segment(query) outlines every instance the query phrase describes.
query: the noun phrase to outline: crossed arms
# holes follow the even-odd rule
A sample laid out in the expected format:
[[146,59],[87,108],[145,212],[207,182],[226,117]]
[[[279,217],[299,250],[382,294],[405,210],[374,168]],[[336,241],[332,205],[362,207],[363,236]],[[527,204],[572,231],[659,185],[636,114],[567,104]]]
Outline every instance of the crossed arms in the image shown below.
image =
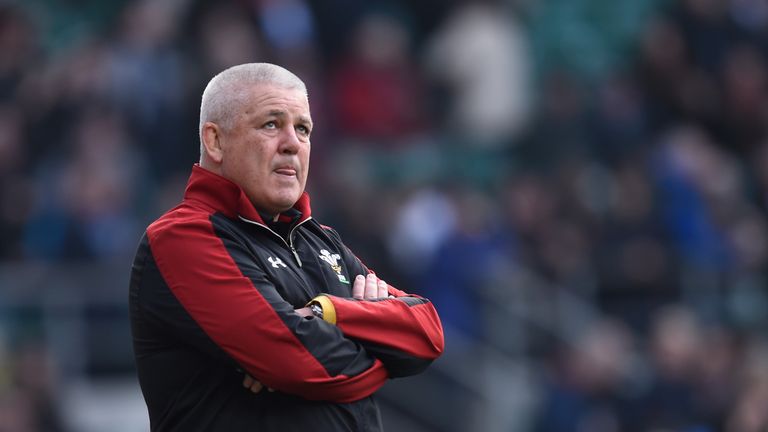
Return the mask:
[[[166,301],[155,301],[149,296],[142,302],[146,313],[185,342],[225,361],[232,361],[256,381],[270,388],[309,399],[348,402],[367,397],[383,385],[387,378],[419,373],[443,352],[443,336],[440,321],[434,308],[428,300],[407,294],[383,283],[372,275],[355,284],[349,297],[323,296],[323,304],[333,310],[335,324],[312,317],[303,309],[297,310],[279,295],[278,291],[263,269],[255,262],[251,253],[236,237],[206,221],[193,221],[166,229],[160,227],[148,232],[150,246],[158,269],[173,296],[191,319],[177,319],[165,309]],[[342,251],[346,259],[356,259],[346,248]]]

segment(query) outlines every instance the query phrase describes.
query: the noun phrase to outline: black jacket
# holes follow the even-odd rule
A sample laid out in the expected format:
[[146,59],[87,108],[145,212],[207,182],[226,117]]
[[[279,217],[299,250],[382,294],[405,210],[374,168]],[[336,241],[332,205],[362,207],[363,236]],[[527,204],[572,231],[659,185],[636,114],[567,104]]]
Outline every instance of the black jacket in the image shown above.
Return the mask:
[[[238,185],[195,165],[182,203],[151,224],[143,236],[132,269],[129,298],[133,340],[139,380],[148,407],[152,431],[380,431],[381,419],[372,395],[388,378],[419,373],[443,351],[443,335],[438,315],[429,301],[389,287],[390,298],[367,301],[351,299],[351,284],[355,276],[369,271],[344,245],[335,231],[312,220],[308,197],[305,193],[289,214],[281,216],[282,236],[265,223]],[[304,318],[293,312],[313,299],[324,306],[324,319]],[[254,394],[241,386],[245,372],[275,391]]]

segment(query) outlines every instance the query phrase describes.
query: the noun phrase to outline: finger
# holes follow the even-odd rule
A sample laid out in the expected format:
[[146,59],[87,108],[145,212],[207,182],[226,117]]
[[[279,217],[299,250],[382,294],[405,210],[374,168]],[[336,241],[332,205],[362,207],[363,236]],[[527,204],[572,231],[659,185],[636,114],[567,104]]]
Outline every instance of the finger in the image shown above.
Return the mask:
[[246,374],[243,381],[242,385],[246,388],[250,388],[251,386],[255,381],[252,377]]
[[378,283],[378,287],[377,298],[386,298],[388,295],[388,291],[387,284],[384,280],[379,280]]
[[295,309],[295,313],[301,316],[306,318],[307,317],[313,316],[313,315],[310,308],[308,307],[303,307],[305,308]]
[[250,386],[250,389],[252,393],[256,393],[260,392],[263,388],[263,386],[259,381],[255,381],[254,379],[254,383]]
[[364,276],[359,275],[355,278],[352,290],[352,294],[353,298],[358,299],[363,299],[364,295],[365,283],[366,280]]
[[377,285],[378,279],[374,274],[370,273],[366,279],[365,286],[365,290],[364,299],[372,299],[376,298],[378,291]]

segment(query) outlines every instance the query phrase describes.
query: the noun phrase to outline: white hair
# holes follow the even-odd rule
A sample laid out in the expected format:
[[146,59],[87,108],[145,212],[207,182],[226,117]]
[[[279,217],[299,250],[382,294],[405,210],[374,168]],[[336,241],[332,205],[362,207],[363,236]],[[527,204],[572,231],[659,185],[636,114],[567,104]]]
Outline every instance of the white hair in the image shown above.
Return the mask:
[[199,131],[201,144],[201,156],[204,150],[202,142],[203,125],[207,122],[213,122],[225,129],[231,128],[237,112],[240,108],[247,94],[243,91],[244,87],[260,84],[270,84],[289,89],[297,89],[307,95],[307,90],[303,81],[293,73],[282,67],[268,63],[248,63],[231,67],[219,73],[210,80],[203,93],[200,109]]

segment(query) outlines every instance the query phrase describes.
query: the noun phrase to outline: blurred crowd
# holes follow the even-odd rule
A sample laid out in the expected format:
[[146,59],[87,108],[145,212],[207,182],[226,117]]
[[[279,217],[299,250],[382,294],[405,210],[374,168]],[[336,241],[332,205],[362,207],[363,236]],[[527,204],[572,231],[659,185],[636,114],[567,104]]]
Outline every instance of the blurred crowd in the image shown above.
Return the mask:
[[[588,304],[594,312],[586,321],[560,323],[561,331],[542,331],[517,350],[537,365],[539,396],[530,429],[537,432],[682,431],[758,432],[768,430],[768,181],[768,4],[763,0],[596,1],[570,0],[363,2],[349,0],[115,1],[0,1],[0,261],[55,263],[131,259],[144,226],[179,201],[191,166],[198,158],[197,118],[201,91],[212,75],[234,64],[263,60],[286,66],[307,82],[315,125],[309,190],[317,218],[337,229],[357,254],[390,282],[433,299],[450,337],[454,333],[503,347],[505,330],[482,319],[499,294],[530,291],[516,274],[535,275],[537,288],[554,296],[562,291]],[[41,350],[0,350],[0,430],[60,430],[40,384],[23,372],[21,357]],[[42,396],[28,398],[38,425],[7,426],[28,393]],[[541,321],[566,319],[545,308]]]

